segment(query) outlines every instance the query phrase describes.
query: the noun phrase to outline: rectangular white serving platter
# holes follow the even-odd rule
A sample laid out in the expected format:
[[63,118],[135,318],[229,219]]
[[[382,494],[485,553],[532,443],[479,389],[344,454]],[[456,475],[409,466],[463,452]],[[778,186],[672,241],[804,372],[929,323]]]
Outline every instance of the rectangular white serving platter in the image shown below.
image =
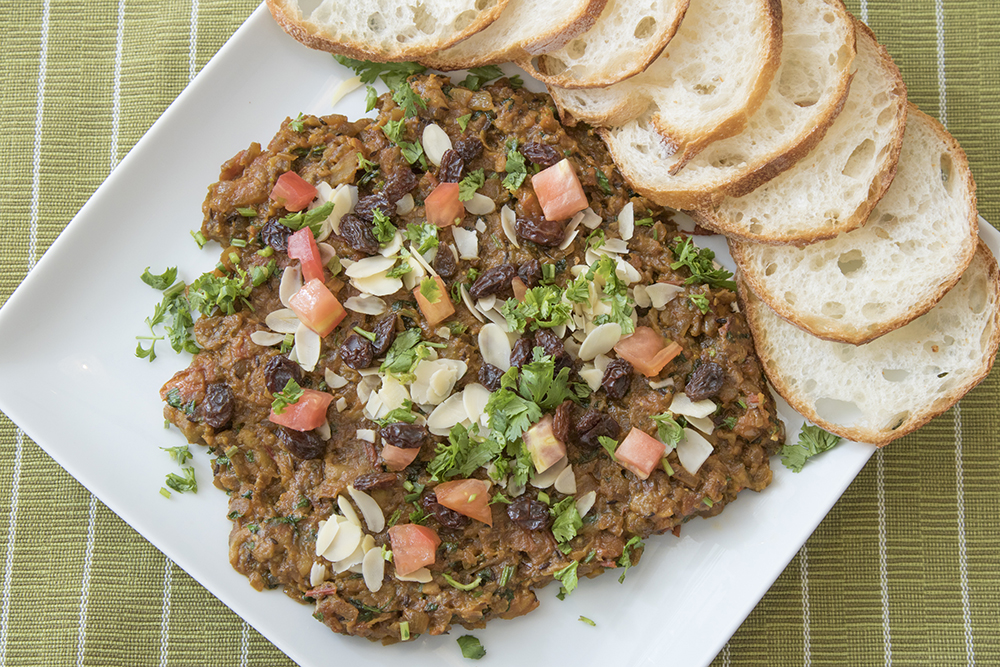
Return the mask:
[[[413,667],[466,664],[453,638],[468,633],[458,626],[449,637],[421,637],[413,643],[388,647],[334,634],[311,617],[311,609],[276,591],[258,593],[228,563],[227,497],[213,487],[209,459],[203,448],[193,447],[200,492],[163,498],[158,491],[176,466],[160,449],[184,442],[176,429],[164,430],[158,389],[190,360],[160,343],[154,364],[134,358],[135,342],[160,295],[138,280],[147,265],[156,273],[175,265],[187,282],[213,267],[219,254],[216,245],[199,252],[187,231],[199,228],[207,186],[218,179],[219,165],[255,140],[265,145],[287,115],[332,113],[331,94],[339,82],[353,75],[326,54],[310,51],[285,35],[261,6],[153,126],[83,208],[0,311],[0,409],[97,497],[300,665],[318,667],[356,658],[375,663],[404,660]],[[555,599],[556,586],[539,591],[541,607],[529,615],[474,631],[488,651],[481,664],[708,665],[872,455],[870,446],[847,442],[793,474],[775,461],[774,482],[764,493],[746,492],[718,518],[685,524],[681,537],[650,537],[642,561],[620,585],[616,572],[585,582],[565,601]],[[364,115],[364,89],[351,93],[334,110],[355,119]],[[793,440],[803,420],[779,399],[779,411]],[[732,263],[722,238],[699,237],[732,270]],[[981,231],[996,254],[1000,235],[985,223]],[[31,376],[48,378],[43,387],[22,382]],[[580,615],[595,620],[596,628],[578,621]]]

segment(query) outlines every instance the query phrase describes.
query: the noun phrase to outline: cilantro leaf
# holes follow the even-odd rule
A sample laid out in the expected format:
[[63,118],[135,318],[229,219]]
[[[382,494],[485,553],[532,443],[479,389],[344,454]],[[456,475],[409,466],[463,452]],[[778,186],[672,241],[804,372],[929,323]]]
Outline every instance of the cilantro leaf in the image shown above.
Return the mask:
[[295,380],[290,378],[283,389],[279,392],[275,394],[272,404],[272,410],[277,414],[283,414],[288,406],[297,403],[304,393],[302,389]]
[[147,266],[140,278],[144,283],[155,289],[161,290],[165,290],[175,282],[177,274],[177,267],[171,267],[165,270],[163,274],[157,275],[151,274]]
[[173,472],[166,475],[166,485],[175,491],[182,493],[190,491],[196,493],[197,491],[197,483],[194,467],[183,467],[181,476]]
[[639,536],[634,536],[624,545],[622,554],[617,562],[618,566],[625,569],[619,578],[619,583],[623,583],[625,579],[627,572],[632,566],[632,549],[643,549],[645,545]]
[[683,436],[683,427],[677,423],[671,413],[666,412],[661,414],[651,416],[651,419],[657,423],[658,433],[658,439],[666,445],[668,451],[676,446]]
[[702,294],[692,294],[687,297],[704,315],[708,312],[710,308],[709,301],[706,295]]
[[606,436],[599,436],[598,439],[600,444],[608,453],[613,460],[617,460],[615,452],[619,444],[617,440]]
[[470,591],[478,587],[482,581],[482,577],[480,576],[468,584],[462,584],[446,573],[442,573],[442,575],[449,585],[459,590],[466,591]]
[[595,172],[599,187],[604,194],[609,196],[614,193],[607,176],[602,169],[595,169]]
[[441,298],[441,290],[436,280],[432,277],[426,277],[421,281],[420,288],[420,294],[431,304],[437,303]]
[[383,213],[381,209],[376,207],[372,209],[374,226],[373,233],[381,248],[387,246],[393,239],[397,230],[388,216]]
[[558,543],[563,543],[568,542],[576,536],[583,523],[575,504],[575,497],[569,496],[550,508],[550,513],[553,518],[552,532]]
[[516,140],[512,140],[508,145],[505,169],[506,175],[502,182],[503,186],[512,192],[516,191],[522,185],[524,180],[527,175],[527,170],[524,157],[517,148],[517,144]]
[[482,646],[480,640],[471,635],[465,635],[456,639],[462,652],[463,657],[474,660],[478,660],[485,656],[486,652]]
[[428,223],[409,223],[404,233],[406,237],[413,245],[417,252],[422,253],[439,246],[438,226]]
[[463,202],[472,200],[474,195],[485,183],[485,175],[483,169],[477,169],[464,177],[459,184],[459,200]]
[[323,222],[330,216],[334,209],[334,202],[329,202],[310,210],[302,211],[285,216],[279,219],[278,222],[291,229],[297,231],[307,226],[312,230],[314,238],[319,236],[321,231]]
[[780,451],[782,463],[795,472],[800,472],[808,459],[832,448],[841,442],[841,438],[814,425],[804,425],[795,444],[783,446]]
[[411,76],[416,74],[420,74],[426,71],[426,67],[412,62],[380,63],[364,60],[358,60],[340,55],[334,55],[335,60],[342,65],[354,71],[360,78],[362,84],[372,84],[377,78],[381,78],[388,88],[394,90]]
[[404,110],[404,118],[410,118],[418,115],[417,106],[423,109],[427,108],[426,102],[415,92],[407,82],[402,82],[393,90],[392,97],[395,103]]
[[469,69],[469,73],[463,81],[458,84],[459,85],[473,91],[477,91],[484,85],[490,81],[503,77],[505,73],[496,65],[489,65],[481,67],[477,67]]
[[544,285],[528,289],[521,301],[511,298],[506,301],[501,310],[511,331],[523,332],[527,325],[528,319],[532,321],[532,330],[544,327],[556,327],[569,321],[572,309],[571,305],[562,299],[564,291],[553,285]]
[[715,254],[712,250],[705,248],[698,249],[689,238],[675,237],[674,241],[675,245],[670,249],[678,259],[669,266],[675,270],[684,266],[691,272],[691,276],[685,280],[684,284],[704,283],[714,288],[723,288],[736,291],[736,283],[730,279],[733,274],[723,269],[714,267]]
[[445,347],[445,344],[421,341],[421,332],[419,328],[411,328],[398,335],[387,353],[386,358],[380,367],[380,372],[387,373],[404,382],[411,382],[413,378],[413,369],[420,360],[430,356],[432,347]]
[[173,460],[182,465],[189,459],[194,458],[186,445],[167,448],[160,448],[169,454]]
[[578,587],[578,576],[577,571],[579,563],[575,560],[568,565],[554,573],[553,577],[562,583],[562,587],[560,593],[564,596],[573,592]]
[[466,114],[457,118],[456,120],[459,125],[462,132],[466,132],[465,131],[470,120],[471,120],[472,114]]

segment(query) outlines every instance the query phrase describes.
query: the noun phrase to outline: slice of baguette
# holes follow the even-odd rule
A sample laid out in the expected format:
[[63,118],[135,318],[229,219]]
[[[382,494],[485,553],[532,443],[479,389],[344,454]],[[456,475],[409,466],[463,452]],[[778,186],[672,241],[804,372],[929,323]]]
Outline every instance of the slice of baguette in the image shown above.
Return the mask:
[[893,179],[906,125],[906,91],[898,68],[867,26],[857,20],[857,67],[844,108],[821,141],[811,152],[792,167],[748,194],[738,198],[724,197],[716,207],[690,213],[702,226],[727,235],[761,243],[812,243],[860,227],[888,188]]
[[1000,345],[1000,282],[996,261],[984,243],[980,241],[973,261],[961,279],[932,310],[912,322],[868,344],[859,346],[821,340],[779,318],[743,284],[740,293],[759,357],[772,386],[804,417],[825,429],[849,439],[881,446],[910,432],[949,408],[989,373]]
[[565,0],[559,3],[548,0],[509,0],[507,6],[497,19],[482,31],[448,48],[423,57],[420,63],[432,68],[446,71],[476,67],[530,58],[530,53],[560,48],[575,37],[591,28],[609,0]]
[[660,57],[644,71],[631,78],[605,88],[571,89],[548,86],[565,123],[579,119],[594,125],[621,126],[651,108],[650,122],[679,153],[692,157],[709,143],[741,132],[766,95],[780,63],[781,37],[781,6],[779,0],[691,0],[680,28]]
[[730,241],[731,253],[751,290],[782,317],[819,337],[858,344],[873,340],[927,312],[959,280],[975,253],[978,221],[975,184],[965,155],[958,144],[939,123],[911,105],[896,177],[864,227],[831,239],[799,248]]
[[311,48],[346,55],[353,58],[384,62],[413,60],[456,43],[485,28],[499,16],[509,0],[371,0],[361,3],[343,0],[296,0],[267,0],[268,7],[277,23],[294,38]]
[[546,51],[534,59],[523,58],[517,63],[533,76],[547,84],[570,88],[607,86],[643,71],[661,52],[674,35],[687,9],[689,0],[647,0],[641,3],[628,0],[608,0],[603,12],[591,28],[560,48]]
[[708,208],[724,196],[743,196],[793,165],[819,142],[840,111],[846,99],[851,79],[856,46],[853,19],[840,0],[800,0],[783,4],[783,34],[781,64],[763,103],[740,134],[712,143],[685,164],[686,155],[664,141],[652,122],[650,111],[620,127],[602,128],[601,132],[617,165],[636,190],[659,204],[687,210]]

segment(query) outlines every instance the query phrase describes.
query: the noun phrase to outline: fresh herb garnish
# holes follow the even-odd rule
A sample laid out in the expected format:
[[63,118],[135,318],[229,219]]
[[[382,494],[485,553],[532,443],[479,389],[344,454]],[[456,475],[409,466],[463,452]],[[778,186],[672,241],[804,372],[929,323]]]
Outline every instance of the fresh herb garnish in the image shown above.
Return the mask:
[[431,304],[437,303],[442,298],[441,290],[436,280],[432,277],[426,277],[421,281],[420,288],[420,294]]
[[619,577],[619,583],[623,583],[625,579],[627,572],[633,565],[631,556],[633,549],[640,549],[644,548],[644,544],[639,536],[634,536],[623,546],[623,551],[617,562],[618,566],[625,569]]
[[685,280],[684,284],[704,283],[714,288],[723,288],[736,291],[736,283],[730,279],[733,274],[723,269],[714,267],[715,252],[707,248],[697,248],[689,238],[675,237],[674,241],[675,245],[670,249],[678,259],[669,266],[675,270],[684,266],[691,272],[691,276]]
[[160,448],[169,454],[171,458],[179,464],[182,465],[189,459],[193,458],[193,456],[190,452],[187,445],[178,446],[167,448]]
[[290,121],[288,125],[293,131],[297,133],[301,133],[304,129],[303,116],[301,111],[294,120]]
[[596,622],[589,618],[581,615],[578,619],[579,621],[584,623],[593,627],[596,627]]
[[473,91],[478,91],[482,86],[491,81],[505,76],[503,72],[497,65],[488,65],[481,67],[476,67],[469,69],[469,73],[463,81],[458,84],[459,85]]
[[462,652],[463,657],[474,660],[478,660],[485,656],[486,652],[478,638],[470,635],[464,635],[456,640]]
[[469,121],[471,120],[472,114],[466,114],[457,118],[456,121],[459,125],[461,130],[464,132],[467,128]]
[[378,207],[372,209],[373,217],[373,233],[380,246],[384,247],[390,243],[395,236],[397,229],[393,224],[388,216],[383,213]]
[[666,412],[661,414],[651,416],[651,419],[657,423],[658,433],[658,439],[666,445],[668,450],[675,448],[683,436],[683,427],[676,421],[671,413]]
[[464,591],[470,591],[478,587],[482,581],[482,576],[478,577],[473,581],[467,584],[463,584],[457,581],[448,574],[446,573],[441,573],[446,582],[454,588]]
[[283,389],[279,392],[275,394],[272,404],[272,410],[278,415],[283,414],[288,406],[297,403],[304,393],[302,389],[295,380],[290,378]]
[[783,446],[780,451],[782,463],[794,472],[800,472],[808,459],[832,448],[838,444],[842,439],[838,436],[830,433],[815,425],[804,425],[795,444]]
[[334,209],[334,202],[328,202],[311,210],[301,211],[283,217],[278,220],[279,223],[295,231],[297,231],[307,226],[312,230],[314,238],[319,237],[322,230],[323,222],[330,216]]
[[528,289],[521,301],[513,298],[508,299],[504,304],[501,311],[507,321],[509,329],[513,332],[523,332],[530,320],[532,330],[545,327],[556,327],[569,321],[572,309],[571,305],[562,299],[565,291],[554,285],[544,285]]
[[613,460],[617,460],[615,452],[619,444],[617,440],[606,436],[599,436],[598,440],[600,444],[607,452]]
[[527,170],[524,157],[519,151],[517,147],[517,139],[511,139],[507,145],[507,152],[505,169],[506,175],[501,184],[510,191],[514,192],[522,185],[524,180],[527,175]]
[[166,479],[166,485],[175,491],[182,493],[189,492],[197,493],[197,483],[195,475],[195,471],[193,467],[185,467],[181,469],[181,475],[174,473],[167,474]]
[[464,202],[472,200],[474,195],[485,183],[485,175],[483,169],[478,169],[466,175],[459,183],[459,200]]
[[564,599],[566,594],[570,594],[578,587],[578,576],[577,572],[578,566],[578,561],[573,561],[568,565],[554,573],[554,578],[560,581],[562,585],[560,592],[561,599]]
[[607,177],[603,170],[595,167],[595,172],[599,187],[604,194],[609,196],[613,194],[613,190]]
[[143,282],[155,289],[163,291],[175,283],[177,273],[177,267],[171,267],[165,270],[163,274],[157,275],[151,274],[147,266],[143,273],[140,277]]
[[550,508],[550,513],[553,518],[552,532],[558,543],[568,542],[576,536],[583,523],[575,504],[574,496],[569,496]]
[[710,307],[709,301],[707,296],[703,294],[691,294],[687,297],[704,315],[709,311]]
[[409,223],[405,231],[405,237],[412,243],[414,248],[417,252],[422,253],[439,246],[438,226],[428,223]]

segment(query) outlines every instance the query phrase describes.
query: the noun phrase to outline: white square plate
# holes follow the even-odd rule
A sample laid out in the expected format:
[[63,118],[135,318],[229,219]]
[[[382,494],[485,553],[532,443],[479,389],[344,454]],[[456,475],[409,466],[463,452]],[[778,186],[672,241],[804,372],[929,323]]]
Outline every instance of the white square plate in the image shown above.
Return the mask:
[[[218,179],[218,166],[254,140],[266,144],[285,117],[300,112],[331,114],[330,93],[349,73],[326,54],[308,50],[284,34],[261,6],[155,124],[92,197],[0,312],[0,408],[103,502],[303,667],[318,667],[359,657],[371,664],[404,659],[412,667],[466,664],[453,638],[465,633],[458,627],[449,638],[425,636],[410,644],[387,647],[336,635],[311,618],[311,609],[278,592],[258,593],[228,563],[227,497],[213,487],[205,449],[193,448],[201,493],[161,497],[164,476],[177,468],[159,448],[182,443],[177,430],[164,430],[158,388],[189,361],[160,344],[161,357],[151,364],[134,357],[135,339],[160,296],[138,280],[147,265],[156,273],[176,264],[188,282],[215,265],[217,249],[197,250],[187,231],[199,228],[207,185]],[[685,524],[681,537],[651,537],[641,563],[621,586],[613,573],[585,582],[566,601],[555,600],[556,586],[540,591],[541,608],[514,621],[497,621],[477,632],[488,652],[482,664],[672,665],[708,664],[784,568],[872,454],[871,447],[848,442],[812,462],[798,475],[776,463],[773,484],[762,494],[746,492],[718,518]],[[364,114],[363,89],[344,99],[335,110],[354,119]],[[779,399],[779,411],[793,440],[803,420]],[[732,264],[722,238],[700,238],[731,268]],[[982,232],[996,253],[1000,234],[984,223]],[[23,383],[31,377],[47,378],[43,387]],[[577,621],[580,614],[596,621],[596,629]]]

